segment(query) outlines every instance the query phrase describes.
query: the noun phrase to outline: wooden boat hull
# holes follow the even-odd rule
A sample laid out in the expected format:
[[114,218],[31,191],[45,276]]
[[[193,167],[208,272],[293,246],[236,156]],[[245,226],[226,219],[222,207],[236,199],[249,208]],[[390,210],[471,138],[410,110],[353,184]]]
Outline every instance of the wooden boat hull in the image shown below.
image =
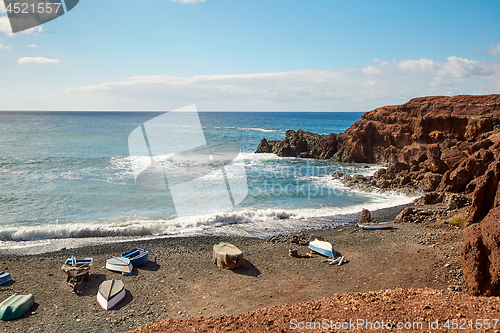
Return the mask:
[[120,257],[115,257],[108,259],[106,263],[106,269],[113,271],[119,272],[125,274],[131,274],[131,273],[133,269],[133,265],[132,264],[128,258]]
[[107,280],[102,283],[99,288],[97,295],[97,300],[103,309],[108,310],[112,309],[121,301],[122,301],[126,294],[126,291],[123,284],[121,280]]
[[148,251],[141,248],[136,248],[132,250],[124,253],[121,256],[125,258],[128,258],[134,266],[141,265],[145,265],[148,261]]
[[34,303],[34,298],[32,294],[27,295],[13,295],[1,303],[0,304],[0,320],[11,320],[22,316],[25,312],[29,310]]
[[233,269],[244,265],[244,260],[242,251],[232,244],[225,242],[221,242],[214,245],[213,250],[213,263],[217,265],[221,268],[228,269]]
[[5,272],[1,272],[0,275],[0,285],[1,285],[11,280],[11,278],[10,273]]
[[393,222],[389,222],[387,223],[358,223],[358,227],[361,229],[366,230],[378,230],[393,229],[394,226]]
[[329,242],[321,241],[317,239],[309,243],[309,248],[314,251],[323,255],[330,257],[335,257],[336,253],[332,246]]

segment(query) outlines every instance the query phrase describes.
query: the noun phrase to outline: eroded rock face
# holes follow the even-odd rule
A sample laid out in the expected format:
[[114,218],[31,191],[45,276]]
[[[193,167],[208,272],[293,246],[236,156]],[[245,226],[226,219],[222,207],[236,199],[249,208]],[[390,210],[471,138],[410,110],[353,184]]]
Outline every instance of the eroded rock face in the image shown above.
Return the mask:
[[[471,287],[474,292],[485,294],[495,294],[498,287],[493,281],[484,288],[477,276],[488,276],[492,274],[488,265],[492,253],[498,249],[492,239],[485,236],[489,227],[498,227],[484,217],[500,206],[500,95],[481,96],[427,97],[413,99],[404,105],[382,107],[366,113],[343,134],[320,135],[302,131],[287,131],[284,141],[263,141],[256,152],[272,152],[282,156],[295,156],[353,162],[373,163],[377,162],[390,163],[388,168],[377,171],[369,182],[375,186],[385,189],[419,190],[424,192],[455,193],[465,196],[467,201],[472,202],[467,215],[467,226],[480,223],[467,231],[471,238],[466,244],[469,250],[464,252],[464,263],[471,258],[478,261],[475,269],[464,270],[468,280],[477,282],[479,287]],[[411,220],[412,214],[409,209],[400,217],[402,221]],[[490,253],[487,257],[480,253]],[[469,253],[478,253],[475,257]]]
[[404,105],[382,107],[366,113],[343,134],[320,135],[308,132],[288,130],[283,141],[262,141],[256,152],[272,152],[281,156],[292,156],[364,163],[387,162],[393,164],[381,178],[380,185],[386,187],[415,186],[422,191],[438,191],[458,193],[466,191],[471,193],[475,191],[475,182],[469,186],[471,182],[485,173],[491,163],[498,159],[500,148],[500,95],[482,96],[426,97],[413,99]]
[[475,295],[500,296],[500,206],[490,210],[488,214],[482,221],[467,228],[464,232],[464,242],[462,248],[462,267],[464,274],[466,283],[470,292]]
[[257,149],[256,153],[274,153],[281,157],[297,157],[321,159],[331,159],[337,150],[337,134],[332,133],[328,135],[322,135],[300,130],[298,131],[288,130],[285,135],[285,139],[281,141],[267,141],[266,139],[262,139]]

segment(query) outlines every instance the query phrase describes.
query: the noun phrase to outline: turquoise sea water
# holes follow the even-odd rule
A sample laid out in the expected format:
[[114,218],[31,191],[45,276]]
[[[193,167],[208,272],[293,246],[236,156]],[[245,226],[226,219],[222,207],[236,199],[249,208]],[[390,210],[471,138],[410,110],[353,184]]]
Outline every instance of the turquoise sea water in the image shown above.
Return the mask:
[[171,203],[166,198],[165,191],[140,188],[135,183],[128,151],[128,136],[137,126],[163,113],[141,112],[0,112],[0,241],[25,241],[41,239],[161,235],[187,235],[203,233],[215,233],[247,235],[254,233],[287,231],[294,228],[313,227],[315,219],[337,214],[357,212],[363,207],[374,209],[408,202],[412,200],[398,195],[356,192],[343,187],[331,178],[332,173],[339,170],[367,174],[373,173],[379,166],[343,165],[334,162],[295,158],[280,158],[271,154],[253,154],[261,139],[282,140],[287,129],[301,129],[322,134],[342,132],[359,119],[362,113],[250,113],[206,112],[199,115],[207,143],[236,142],[242,151],[235,162],[245,166],[248,183],[248,196],[233,211],[177,217]]

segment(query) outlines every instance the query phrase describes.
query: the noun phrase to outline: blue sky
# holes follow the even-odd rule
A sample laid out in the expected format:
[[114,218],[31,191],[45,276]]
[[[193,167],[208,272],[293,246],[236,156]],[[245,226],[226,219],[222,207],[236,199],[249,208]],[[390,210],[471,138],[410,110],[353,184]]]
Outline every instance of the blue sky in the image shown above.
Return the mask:
[[57,19],[25,33],[12,34],[4,8],[0,2],[0,110],[169,110],[195,103],[199,110],[251,111],[367,111],[383,105],[403,103],[416,96],[500,93],[500,1],[384,1],[286,0],[212,0],[198,1],[140,0],[82,0],[73,10]]

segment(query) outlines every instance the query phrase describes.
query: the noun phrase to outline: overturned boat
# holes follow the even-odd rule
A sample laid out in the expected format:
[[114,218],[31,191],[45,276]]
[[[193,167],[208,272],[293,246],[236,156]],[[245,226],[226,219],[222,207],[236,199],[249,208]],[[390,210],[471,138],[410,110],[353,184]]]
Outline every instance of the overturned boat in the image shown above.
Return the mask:
[[0,304],[0,320],[11,320],[19,317],[25,313],[34,303],[34,298],[32,294],[27,295],[13,295],[8,298],[1,303]]
[[314,251],[323,255],[330,257],[335,257],[336,253],[331,243],[325,241],[321,241],[317,239],[315,239],[315,240],[309,243],[309,248]]
[[106,269],[113,271],[119,272],[123,274],[131,274],[132,270],[133,270],[133,266],[130,260],[130,259],[123,257],[115,257],[108,259],[106,263]]
[[102,282],[99,288],[97,295],[97,300],[103,309],[108,310],[112,309],[115,306],[124,298],[126,293],[123,282],[120,280],[116,280],[112,279],[114,280],[109,280]]

